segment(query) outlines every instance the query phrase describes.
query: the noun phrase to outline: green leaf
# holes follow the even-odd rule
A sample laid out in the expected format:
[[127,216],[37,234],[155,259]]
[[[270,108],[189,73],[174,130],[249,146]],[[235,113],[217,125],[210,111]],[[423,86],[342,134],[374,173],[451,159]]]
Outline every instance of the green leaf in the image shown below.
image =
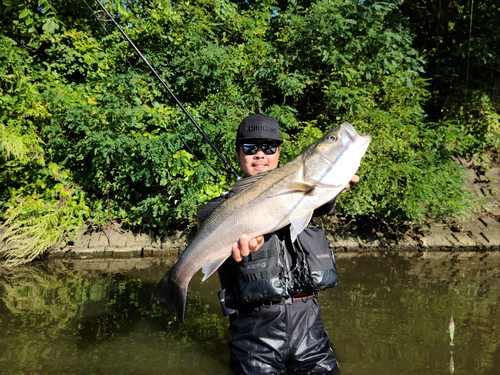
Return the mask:
[[50,19],[46,21],[42,28],[45,31],[50,34],[51,34],[56,30],[57,30],[59,26],[57,24],[53,19]]
[[26,17],[31,14],[31,11],[29,9],[25,9],[19,14],[19,18],[21,19]]

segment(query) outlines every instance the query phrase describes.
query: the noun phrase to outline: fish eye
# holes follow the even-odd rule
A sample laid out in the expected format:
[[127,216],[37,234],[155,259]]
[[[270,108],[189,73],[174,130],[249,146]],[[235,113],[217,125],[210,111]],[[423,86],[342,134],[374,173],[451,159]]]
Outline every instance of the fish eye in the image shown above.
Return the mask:
[[338,139],[337,138],[335,135],[331,135],[328,137],[329,141],[334,142]]

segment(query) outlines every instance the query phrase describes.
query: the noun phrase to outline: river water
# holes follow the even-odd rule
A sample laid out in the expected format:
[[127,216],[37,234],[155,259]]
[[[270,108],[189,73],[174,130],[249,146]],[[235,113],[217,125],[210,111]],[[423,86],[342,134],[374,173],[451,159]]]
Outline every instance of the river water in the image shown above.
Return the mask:
[[[217,297],[218,281],[216,276],[202,283],[200,274],[196,275],[189,286],[187,316],[182,326],[177,323],[172,306],[156,303],[150,295],[155,285],[175,259],[134,259],[126,262],[122,260],[54,261],[0,272],[0,374],[228,374],[228,319],[221,315]],[[500,253],[427,253],[399,255],[355,255],[344,253],[336,255],[341,281],[337,287],[320,293],[319,301],[325,324],[333,343],[343,375],[492,374],[500,374]],[[447,331],[452,315],[455,322],[454,346],[450,346],[450,337]]]

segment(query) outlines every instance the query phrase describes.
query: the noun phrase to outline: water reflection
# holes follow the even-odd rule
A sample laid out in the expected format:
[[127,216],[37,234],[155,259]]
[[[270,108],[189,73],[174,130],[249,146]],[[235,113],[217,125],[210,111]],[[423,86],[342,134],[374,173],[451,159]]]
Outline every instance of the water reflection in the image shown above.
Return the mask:
[[[202,284],[200,274],[191,281],[186,319],[182,325],[177,324],[173,307],[158,304],[150,297],[153,287],[174,260],[138,259],[120,269],[120,261],[105,261],[55,262],[0,272],[0,372],[10,374],[24,373],[105,374],[228,374],[228,320],[221,316],[217,298],[218,280],[214,276]],[[498,374],[500,353],[498,339],[500,332],[500,313],[498,302],[500,294],[500,254],[441,254],[435,253],[406,257],[384,256],[356,256],[338,254],[341,282],[338,287],[320,294],[323,319],[333,341],[343,374]],[[450,347],[449,325],[451,315],[455,324],[454,346]]]

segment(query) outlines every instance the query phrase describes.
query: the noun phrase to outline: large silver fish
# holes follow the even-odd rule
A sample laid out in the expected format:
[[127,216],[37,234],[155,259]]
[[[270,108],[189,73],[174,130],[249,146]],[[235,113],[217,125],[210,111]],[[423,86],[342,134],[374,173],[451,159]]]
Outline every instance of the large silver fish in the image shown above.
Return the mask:
[[238,193],[217,206],[201,225],[193,240],[182,254],[177,262],[166,274],[155,288],[154,297],[161,302],[174,302],[179,321],[183,322],[188,285],[192,277],[198,270],[203,269],[204,280],[214,273],[231,254],[232,244],[237,241],[242,233],[247,233],[249,238],[273,232],[290,224],[292,241],[307,226],[315,209],[332,200],[348,183],[357,170],[371,140],[371,135],[361,135],[348,123],[344,123],[327,133],[320,139],[308,147],[292,161],[275,170],[244,179],[231,187]]

